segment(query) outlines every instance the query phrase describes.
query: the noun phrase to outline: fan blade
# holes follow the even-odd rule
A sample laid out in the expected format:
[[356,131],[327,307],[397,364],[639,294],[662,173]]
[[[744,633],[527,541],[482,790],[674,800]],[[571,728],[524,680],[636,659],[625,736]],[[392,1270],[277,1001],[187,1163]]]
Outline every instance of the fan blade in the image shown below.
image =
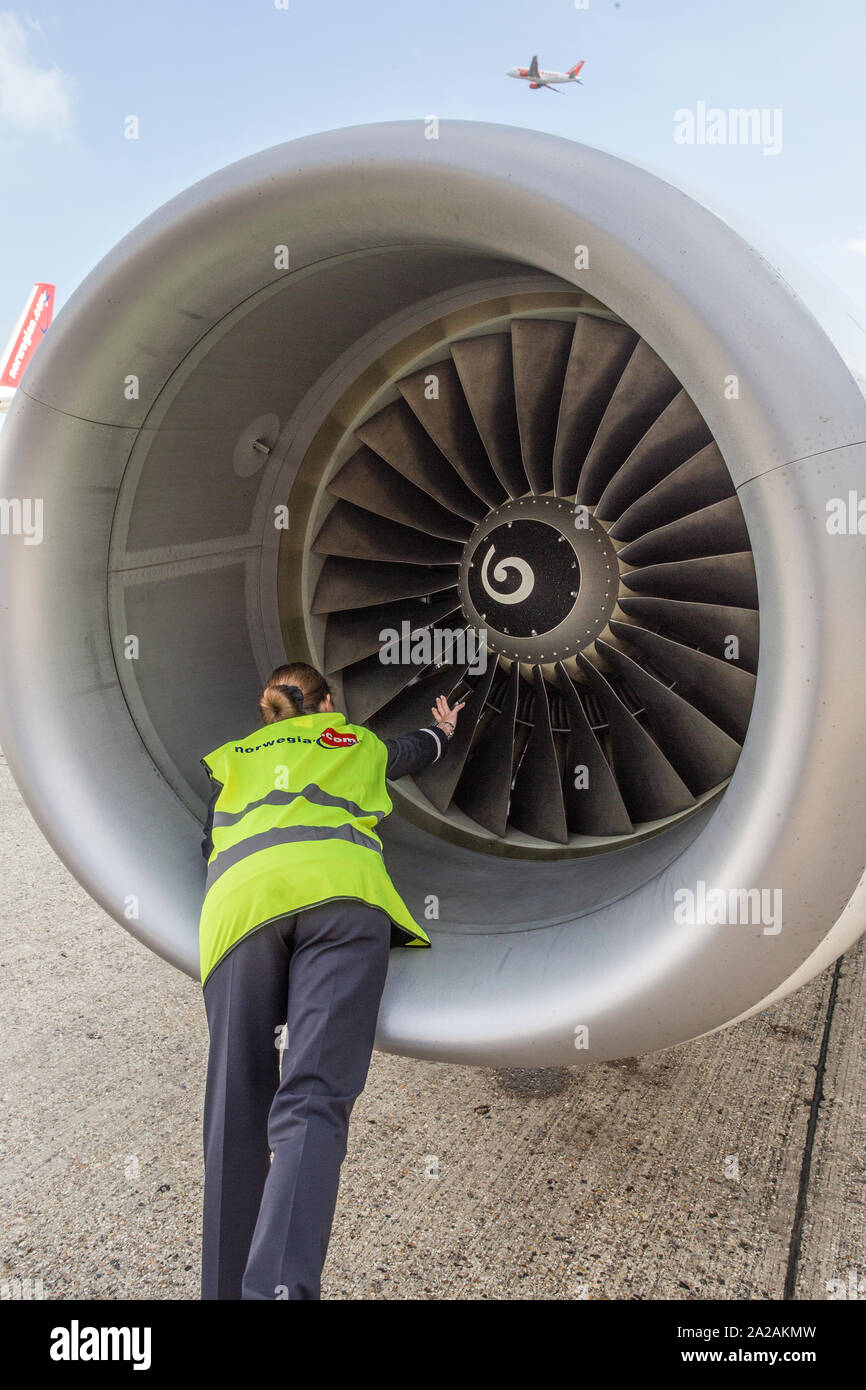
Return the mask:
[[[343,672],[343,689],[351,722],[364,723],[393,700],[426,669],[416,662],[398,663],[383,663],[377,654],[354,664]],[[446,657],[457,648],[456,642],[453,638],[447,644]]]
[[[563,781],[568,827],[573,832],[591,836],[607,836],[626,835],[632,832],[633,826],[614,775],[594,734],[574,684],[561,663],[555,664],[558,685],[567,706],[570,727],[568,737]],[[585,785],[575,786],[578,772],[586,769]]]
[[535,697],[532,728],[515,779],[508,819],[515,828],[535,837],[567,844],[568,838],[561,775],[556,754],[547,693],[541,667],[533,666]]
[[[399,693],[384,707],[377,712],[368,722],[381,739],[395,737],[432,724],[432,711],[437,697],[446,691],[450,692],[465,679],[466,672],[476,659],[461,654],[461,660],[450,665],[425,669],[416,682]],[[430,766],[435,767],[450,760],[454,742],[453,737],[438,761]],[[453,642],[449,645],[449,655],[456,654],[456,648]],[[461,721],[458,717],[454,738]],[[420,776],[414,779],[419,784]]]
[[643,340],[639,340],[610,400],[581,472],[576,500],[583,505],[595,505],[622,461],[639,442],[680,389],[677,380],[658,356]]
[[668,404],[614,474],[598,501],[595,514],[606,521],[618,518],[630,505],[678,466],[712,441],[712,436],[704,420],[685,391],[681,389]]
[[628,571],[622,575],[622,583],[632,592],[666,598],[758,609],[757,583],[752,552],[738,553],[671,562]]
[[450,563],[458,565],[463,548],[456,543],[427,535],[423,532],[380,517],[339,499],[330,511],[318,533],[312,547],[318,553],[365,559],[374,559],[438,565]]
[[515,403],[511,335],[502,333],[493,333],[451,344],[451,353],[475,424],[496,475],[510,497],[516,498],[531,490],[522,463],[519,430]]
[[[439,811],[444,813],[451,802],[468,758],[497,668],[497,657],[488,651],[486,668],[466,697],[466,708],[460,713],[453,737],[450,741],[446,755],[420,773],[415,779],[417,785]],[[450,704],[454,703],[451,691],[448,698]]]
[[331,555],[324,562],[318,580],[311,611],[317,614],[350,609],[430,594],[456,586],[457,572],[454,566],[437,568],[351,559]]
[[572,322],[556,320],[517,319],[511,325],[515,396],[523,465],[533,493],[538,495],[550,491],[553,485],[553,459],[559,404],[575,328]]
[[[759,617],[755,610],[750,609],[656,598],[624,597],[619,598],[619,607],[642,627],[646,627],[703,650],[712,656],[722,657],[753,673],[758,669]],[[727,657],[731,636],[737,638],[738,656]]]
[[663,753],[694,795],[698,796],[717,786],[731,775],[740,753],[740,745],[692,705],[646,671],[624,652],[601,639],[595,644],[606,665],[625,678],[644,706],[651,731]]
[[513,755],[516,707],[520,677],[519,663],[515,662],[509,673],[506,698],[501,710],[488,724],[472,751],[454,797],[455,805],[493,834],[502,836],[506,833],[513,772]]
[[328,484],[328,490],[331,494],[396,522],[414,527],[431,535],[462,542],[472,533],[472,523],[445,508],[387,464],[365,445],[352,456]]
[[635,348],[637,336],[629,327],[587,314],[580,314],[577,321],[562,389],[553,457],[554,492],[561,497],[572,497],[576,491],[581,470],[613,392]]
[[741,745],[744,741],[754,694],[755,678],[752,674],[726,661],[630,624],[611,620],[610,631],[629,648],[650,661],[655,669],[669,680],[676,683],[677,693],[694,705]]
[[578,654],[577,661],[585,680],[597,698],[607,718],[613,766],[619,788],[632,821],[643,822],[663,818],[687,809],[694,804],[694,797],[653,739],[642,727],[605,678],[582,654]]
[[[450,358],[416,372],[395,384],[429,436],[461,476],[466,485],[492,508],[507,500],[507,493],[492,468],[477,431],[464,395],[455,364]],[[434,398],[428,397],[428,381],[435,376],[438,386],[438,395]]]
[[627,507],[609,529],[609,534],[616,540],[627,542],[692,512],[701,509],[735,494],[734,484],[714,441],[677,467]]
[[486,514],[487,508],[478,496],[469,488],[429,437],[407,403],[402,398],[384,407],[354,431],[357,438],[367,445],[387,463],[449,510],[475,523]]
[[628,565],[645,566],[667,562],[674,555],[678,561],[701,557],[743,552],[749,549],[749,536],[738,497],[732,496],[651,531],[626,545],[618,553],[618,560]]
[[462,610],[455,590],[451,590],[446,598],[436,603],[423,603],[409,604],[402,602],[366,607],[332,615],[328,620],[325,637],[325,670],[329,673],[339,670],[381,650],[386,640],[379,635],[389,630],[403,634],[403,622],[408,622],[410,634],[422,630],[452,614],[460,614]]

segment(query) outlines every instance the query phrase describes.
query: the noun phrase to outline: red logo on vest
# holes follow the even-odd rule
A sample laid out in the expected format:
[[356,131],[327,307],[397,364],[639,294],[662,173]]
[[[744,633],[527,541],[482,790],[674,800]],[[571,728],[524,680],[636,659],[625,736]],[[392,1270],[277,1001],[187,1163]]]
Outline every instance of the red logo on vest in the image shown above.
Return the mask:
[[331,727],[327,727],[315,742],[326,748],[339,748],[351,746],[357,744],[358,738],[354,733],[348,732],[340,733]]

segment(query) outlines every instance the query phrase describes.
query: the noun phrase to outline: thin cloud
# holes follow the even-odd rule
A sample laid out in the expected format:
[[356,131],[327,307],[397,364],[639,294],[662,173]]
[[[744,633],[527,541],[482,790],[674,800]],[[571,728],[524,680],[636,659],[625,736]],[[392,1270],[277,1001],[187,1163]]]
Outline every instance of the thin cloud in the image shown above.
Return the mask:
[[860,237],[849,240],[845,244],[845,250],[862,256],[866,256],[866,237]]
[[0,124],[30,133],[48,133],[61,138],[71,129],[76,80],[61,72],[57,65],[41,66],[30,51],[31,35],[39,32],[38,22],[28,19],[29,32],[14,13],[4,10],[0,15]]

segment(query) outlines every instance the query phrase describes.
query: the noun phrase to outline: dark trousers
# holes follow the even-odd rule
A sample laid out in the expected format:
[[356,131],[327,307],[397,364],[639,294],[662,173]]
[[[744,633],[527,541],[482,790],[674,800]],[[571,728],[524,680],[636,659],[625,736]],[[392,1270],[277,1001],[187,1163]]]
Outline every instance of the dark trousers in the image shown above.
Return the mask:
[[[202,1299],[318,1299],[334,1212],[351,1111],[366,1082],[389,958],[391,923],[384,912],[352,900],[335,900],[265,924],[238,943],[209,975],[203,993],[210,1038],[203,1125],[205,1174],[202,1234]],[[280,1075],[279,1048],[282,1023],[288,1030]]]

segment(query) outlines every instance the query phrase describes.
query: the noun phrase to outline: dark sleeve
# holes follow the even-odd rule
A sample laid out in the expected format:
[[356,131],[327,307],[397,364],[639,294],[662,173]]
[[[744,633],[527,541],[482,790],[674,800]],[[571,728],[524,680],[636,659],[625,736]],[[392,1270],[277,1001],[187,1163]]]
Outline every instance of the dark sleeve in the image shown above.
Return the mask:
[[445,735],[437,729],[425,726],[417,731],[393,738],[383,739],[388,753],[386,776],[391,781],[407,775],[415,775],[439,759],[443,753],[448,741]]
[[202,854],[205,860],[209,859],[213,850],[212,833],[212,825],[216,801],[223,785],[211,777],[212,789],[207,810],[202,842]]

